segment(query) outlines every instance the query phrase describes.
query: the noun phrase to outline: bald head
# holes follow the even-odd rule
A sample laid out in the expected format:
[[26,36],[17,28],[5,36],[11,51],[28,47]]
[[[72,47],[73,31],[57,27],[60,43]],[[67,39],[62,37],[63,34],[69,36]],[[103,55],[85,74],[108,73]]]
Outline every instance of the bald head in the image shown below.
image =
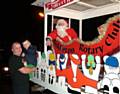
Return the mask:
[[22,52],[22,48],[20,43],[19,42],[15,42],[12,44],[11,51],[12,51],[14,55],[19,56],[20,56]]

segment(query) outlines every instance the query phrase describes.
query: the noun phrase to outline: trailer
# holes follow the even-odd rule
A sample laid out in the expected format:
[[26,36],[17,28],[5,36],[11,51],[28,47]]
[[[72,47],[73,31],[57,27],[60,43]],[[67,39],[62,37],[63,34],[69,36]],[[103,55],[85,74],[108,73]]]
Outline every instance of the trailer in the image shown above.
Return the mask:
[[[120,5],[120,1],[118,0],[37,0],[31,5],[40,6],[44,6],[45,18],[45,22],[44,29],[45,27],[44,36],[44,52],[42,52],[42,53],[38,51],[38,56],[37,60],[38,60],[37,70],[32,74],[33,76],[30,80],[35,83],[42,86],[46,89],[48,89],[56,93],[61,94],[101,94],[105,93],[110,94],[120,94],[120,40]],[[59,43],[54,43],[54,41],[51,49],[49,49],[46,45],[46,39],[50,33],[56,29],[56,24],[59,19],[63,19],[68,23],[68,27],[73,29],[76,33],[79,40],[79,43],[78,41],[74,41],[70,44],[66,45],[62,45]]]

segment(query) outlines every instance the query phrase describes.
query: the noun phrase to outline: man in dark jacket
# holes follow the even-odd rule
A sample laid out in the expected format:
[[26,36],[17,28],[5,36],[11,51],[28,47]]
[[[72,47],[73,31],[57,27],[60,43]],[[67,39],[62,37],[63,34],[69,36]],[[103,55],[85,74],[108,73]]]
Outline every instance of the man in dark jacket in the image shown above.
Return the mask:
[[12,45],[12,46],[11,50],[13,54],[12,55],[9,60],[9,64],[11,75],[13,90],[13,94],[29,94],[29,76],[28,74],[36,70],[36,69],[35,67],[29,68],[31,67],[27,67],[26,68],[25,63],[22,59],[22,55],[21,57],[22,51],[21,44],[18,42],[14,42]]

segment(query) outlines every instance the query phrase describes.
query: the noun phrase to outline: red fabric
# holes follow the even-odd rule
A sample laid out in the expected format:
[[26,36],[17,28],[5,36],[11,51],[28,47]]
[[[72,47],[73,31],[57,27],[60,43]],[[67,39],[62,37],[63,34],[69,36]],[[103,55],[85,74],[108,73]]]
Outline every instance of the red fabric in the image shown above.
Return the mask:
[[[68,36],[63,37],[65,38],[60,38],[57,34],[57,30],[55,30],[51,32],[48,36],[52,38],[52,40],[54,40],[58,37],[65,42],[68,42],[69,40]],[[76,32],[71,28],[66,30],[67,34],[71,37],[71,39],[77,38],[77,36]]]
[[65,76],[67,80],[67,82],[70,86],[71,84],[71,87],[76,88],[80,88],[85,85],[88,86],[90,86],[94,88],[97,88],[97,81],[90,79],[83,75],[81,71],[78,69],[77,70],[76,80],[78,81],[74,82],[73,79],[74,76],[73,73],[71,66],[70,68],[62,70],[56,70],[56,75],[59,76]]
[[[112,55],[112,54],[116,52],[114,51],[118,52],[120,49],[119,50],[120,45],[119,41],[120,33],[119,26],[120,28],[119,22],[118,22],[120,19],[115,19],[115,20],[108,23],[106,33],[104,37],[97,43],[96,43],[89,45],[83,44],[76,42],[76,41],[69,45],[65,46],[61,45],[61,43],[59,42],[52,42],[54,43],[54,47],[55,53],[72,53],[76,54],[75,53],[81,56],[81,54],[86,54],[86,55],[90,54],[102,56],[107,55]],[[74,30],[73,29],[69,29],[65,32],[67,32],[70,37],[71,35],[72,40],[74,38],[77,38],[77,36]],[[57,36],[56,31],[54,31],[48,36],[51,36],[53,40],[56,39]],[[66,42],[68,41],[68,37],[67,39],[66,37],[62,39],[62,40]],[[115,24],[117,25],[114,25]]]

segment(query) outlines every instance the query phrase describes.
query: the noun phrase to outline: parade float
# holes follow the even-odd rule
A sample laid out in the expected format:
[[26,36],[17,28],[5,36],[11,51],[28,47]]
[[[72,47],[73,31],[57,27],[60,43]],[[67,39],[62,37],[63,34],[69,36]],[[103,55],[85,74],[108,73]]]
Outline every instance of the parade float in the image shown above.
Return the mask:
[[[48,89],[56,93],[61,94],[97,94],[120,94],[120,74],[119,76],[120,70],[120,37],[120,12],[119,8],[120,4],[120,1],[114,0],[36,0],[32,5],[40,6],[44,6],[45,17],[45,21],[44,42],[44,52],[39,52],[38,50],[38,55],[37,59],[38,61],[37,69],[33,74],[33,78],[32,76],[31,81]],[[46,42],[48,37],[51,32],[52,34],[55,28],[56,30],[56,24],[59,19],[64,19],[68,25],[68,28],[73,28],[76,33],[78,38],[68,44],[64,45],[59,41],[58,42],[56,38],[55,37],[56,41],[51,40],[52,42],[52,46],[48,47]],[[50,36],[53,37],[55,36]]]

